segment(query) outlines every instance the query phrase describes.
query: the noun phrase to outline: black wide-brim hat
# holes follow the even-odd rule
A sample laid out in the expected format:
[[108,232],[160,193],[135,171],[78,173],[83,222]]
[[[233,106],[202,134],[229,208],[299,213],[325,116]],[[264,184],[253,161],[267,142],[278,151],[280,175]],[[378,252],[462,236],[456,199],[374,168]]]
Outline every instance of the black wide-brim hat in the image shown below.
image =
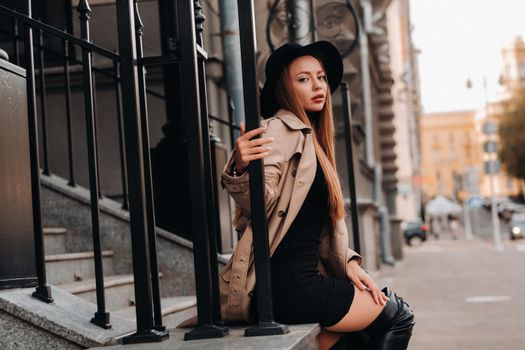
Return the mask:
[[288,43],[275,50],[268,59],[265,68],[265,72],[266,80],[261,92],[260,97],[261,114],[263,118],[268,118],[274,115],[280,108],[275,97],[275,85],[279,78],[283,69],[295,59],[302,56],[310,55],[320,59],[324,68],[329,86],[332,94],[337,89],[341,82],[343,71],[343,64],[342,59],[336,47],[329,42],[325,41],[319,41],[317,42],[303,46],[296,43]]

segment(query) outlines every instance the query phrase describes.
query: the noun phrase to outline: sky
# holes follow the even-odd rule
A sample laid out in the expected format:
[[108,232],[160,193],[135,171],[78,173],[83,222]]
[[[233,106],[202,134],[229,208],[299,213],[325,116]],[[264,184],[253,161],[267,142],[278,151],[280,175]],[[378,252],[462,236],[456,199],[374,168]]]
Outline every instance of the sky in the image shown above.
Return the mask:
[[[414,44],[421,52],[418,57],[423,109],[424,113],[482,108],[484,101],[483,78],[487,79],[487,95],[489,99],[493,98],[500,89],[498,79],[502,72],[501,49],[519,35],[525,40],[525,0],[409,0],[413,30],[412,37]],[[474,85],[470,90],[466,88],[466,81],[469,77]]]

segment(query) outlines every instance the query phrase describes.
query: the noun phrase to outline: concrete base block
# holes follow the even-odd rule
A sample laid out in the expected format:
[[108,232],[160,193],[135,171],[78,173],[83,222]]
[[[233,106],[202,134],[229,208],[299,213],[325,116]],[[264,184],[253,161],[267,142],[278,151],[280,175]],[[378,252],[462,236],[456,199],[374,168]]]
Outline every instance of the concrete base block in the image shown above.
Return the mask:
[[[136,327],[135,323],[115,315],[111,315],[112,328],[107,330],[94,325],[90,321],[96,311],[97,306],[80,298],[55,287],[51,287],[54,300],[54,303],[44,303],[31,296],[33,288],[13,290],[0,292],[0,319],[15,318],[23,327],[20,332],[27,332],[40,329],[39,333],[45,333],[42,337],[37,333],[32,333],[25,336],[24,342],[30,342],[35,345],[21,349],[48,349],[46,343],[57,344],[66,344],[66,346],[49,347],[49,349],[73,349],[118,344],[118,339],[135,331]],[[3,325],[0,329],[0,342],[13,331]]]
[[22,320],[4,311],[0,310],[0,348],[4,350],[21,350],[28,349],[51,350],[61,349],[62,350],[71,350],[82,349],[84,348],[76,344],[72,343],[28,322]]
[[[164,342],[158,343],[147,343],[147,350],[169,350],[173,349],[186,350],[196,350],[205,349],[209,350],[240,349],[265,350],[269,349],[276,350],[311,350],[318,349],[317,336],[321,330],[319,324],[304,324],[302,325],[289,325],[290,333],[283,335],[248,337],[244,337],[244,331],[245,327],[231,327],[229,335],[223,338],[184,341],[184,334],[192,329],[170,329],[170,338]],[[146,348],[144,344],[134,344],[136,345],[114,346],[103,349],[111,350],[117,349],[136,350],[142,350]]]

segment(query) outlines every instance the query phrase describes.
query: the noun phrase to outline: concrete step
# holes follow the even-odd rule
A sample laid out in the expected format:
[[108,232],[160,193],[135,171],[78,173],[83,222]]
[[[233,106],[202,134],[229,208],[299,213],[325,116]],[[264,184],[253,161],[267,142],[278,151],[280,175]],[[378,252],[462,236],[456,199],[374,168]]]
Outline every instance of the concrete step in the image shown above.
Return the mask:
[[[196,296],[178,296],[176,297],[162,298],[161,303],[163,323],[167,328],[173,328],[186,319],[196,315]],[[123,318],[134,321],[136,316],[135,307],[129,307],[116,311],[115,314]]]
[[47,227],[43,229],[44,237],[44,245],[46,254],[59,254],[66,253],[66,238],[67,230],[64,228],[49,228]]
[[[121,275],[105,276],[104,279],[105,297],[106,307],[109,311],[114,311],[124,309],[130,309],[134,310],[133,305],[135,304],[134,291],[134,276],[130,274],[128,275]],[[74,282],[58,285],[58,287],[95,304],[96,304],[96,282],[94,278],[86,280]],[[159,272],[159,280],[163,277]]]
[[[105,300],[107,310],[113,311],[128,307],[134,303],[134,287],[133,282],[134,280],[132,275],[113,275],[113,276],[104,276]],[[81,281],[72,282],[64,284],[58,285],[58,287],[95,304],[97,303],[96,294],[96,282],[94,278]]]
[[[49,255],[45,256],[47,279],[48,283],[56,285],[77,281],[87,280],[95,277],[95,270],[94,265],[93,252],[80,252],[78,253],[72,253]],[[110,249],[106,251],[102,251],[103,261],[103,271],[104,275],[113,275],[113,262],[112,258],[114,254]]]
[[170,314],[166,316],[163,316],[163,325],[168,329],[175,329],[178,325],[184,321],[193,317],[196,317],[197,313],[197,308],[196,306],[192,306],[192,307]]

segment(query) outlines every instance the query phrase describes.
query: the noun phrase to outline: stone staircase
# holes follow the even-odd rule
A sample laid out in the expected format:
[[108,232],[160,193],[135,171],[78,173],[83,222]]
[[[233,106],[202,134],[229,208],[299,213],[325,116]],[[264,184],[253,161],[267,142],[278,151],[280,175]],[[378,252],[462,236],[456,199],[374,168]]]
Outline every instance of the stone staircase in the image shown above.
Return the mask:
[[[44,231],[45,258],[47,279],[48,283],[90,302],[96,305],[96,288],[93,252],[67,252],[66,246],[67,234],[67,229],[59,227],[46,227]],[[107,311],[126,319],[134,321],[135,317],[134,279],[132,274],[123,275],[115,274],[113,269],[115,255],[112,250],[102,250],[103,261],[104,283]],[[168,328],[175,327],[184,319],[196,314],[196,298],[192,295],[161,298],[163,322]],[[162,283],[162,273],[159,273],[159,278]]]

